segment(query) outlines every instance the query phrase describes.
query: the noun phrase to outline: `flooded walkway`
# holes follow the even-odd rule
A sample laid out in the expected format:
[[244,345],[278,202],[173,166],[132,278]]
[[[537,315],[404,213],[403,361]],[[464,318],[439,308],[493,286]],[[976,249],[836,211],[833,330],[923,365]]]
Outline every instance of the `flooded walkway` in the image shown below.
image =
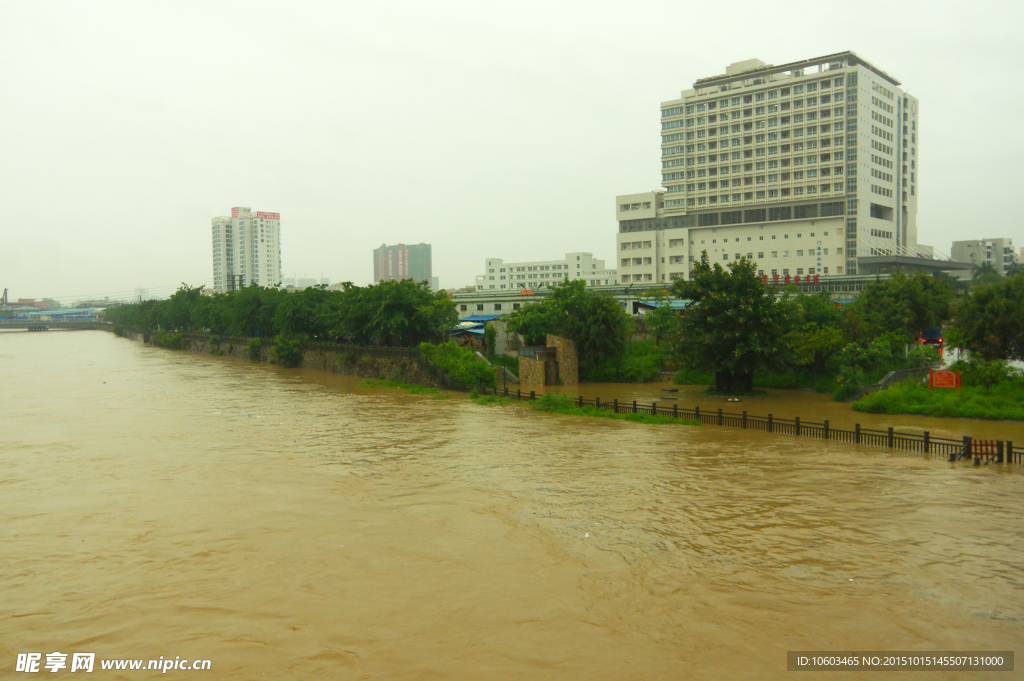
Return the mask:
[[[484,408],[457,395],[448,399],[358,387],[358,379],[146,347],[102,332],[0,334],[0,374],[5,410],[0,439],[0,668],[12,670],[17,652],[96,652],[99,658],[207,657],[217,679],[784,679],[787,649],[965,650],[1019,648],[1024,636],[1024,475],[998,465],[976,469],[883,450],[712,427],[659,426],[541,414],[521,406]],[[813,419],[804,407],[820,399],[820,410],[849,408],[806,393],[786,413],[782,396],[744,401],[742,409]],[[621,398],[660,392],[650,384],[622,389]],[[175,676],[142,671],[96,678],[154,678]],[[594,385],[584,394],[612,399],[608,386]],[[928,678],[990,678],[953,672]],[[679,401],[707,399],[680,390]]]

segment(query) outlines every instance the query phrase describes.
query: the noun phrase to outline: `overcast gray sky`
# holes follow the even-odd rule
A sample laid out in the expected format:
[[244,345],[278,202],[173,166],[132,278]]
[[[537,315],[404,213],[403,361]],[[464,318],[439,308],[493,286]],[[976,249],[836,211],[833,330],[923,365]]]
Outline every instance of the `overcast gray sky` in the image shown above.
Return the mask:
[[0,199],[0,285],[17,297],[120,295],[141,286],[158,293],[212,279],[210,220],[238,205],[281,213],[283,274],[318,275],[365,284],[372,278],[372,249],[383,242],[432,243],[435,273],[446,287],[472,284],[486,257],[550,259],[578,249],[612,260],[615,240],[614,195],[660,187],[659,104],[732,62],[755,57],[774,64],[851,49],[900,80],[921,102],[919,239],[948,253],[952,239],[1007,236],[1024,246],[1020,214],[1023,90],[1019,64],[1024,2],[688,2],[670,1],[364,2],[0,1],[0,6]]

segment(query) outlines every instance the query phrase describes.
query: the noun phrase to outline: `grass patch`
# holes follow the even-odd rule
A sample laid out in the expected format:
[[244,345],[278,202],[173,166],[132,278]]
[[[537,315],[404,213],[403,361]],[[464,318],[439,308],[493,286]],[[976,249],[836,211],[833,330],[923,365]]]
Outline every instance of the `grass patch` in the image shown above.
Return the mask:
[[983,419],[1017,420],[1024,421],[1024,381],[1017,379],[1003,382],[987,389],[976,386],[963,386],[960,393],[952,389],[938,389],[929,391],[925,382],[911,380],[900,382],[884,390],[873,392],[852,403],[852,408],[857,411],[872,413],[899,414],[916,414],[945,417],[959,417]]
[[567,395],[548,393],[530,404],[538,411],[558,413],[567,415],[617,419],[641,423],[665,425],[669,424],[697,426],[701,422],[691,419],[677,419],[667,415],[656,415],[640,413],[618,413],[588,405],[580,407]]
[[480,405],[491,405],[495,404],[501,406],[508,406],[511,402],[512,398],[501,395],[488,395],[474,398],[470,395],[470,399]]
[[358,384],[358,387],[369,388],[376,388],[380,387],[389,388],[396,388],[406,390],[412,394],[433,394],[438,393],[437,387],[406,383],[394,380],[382,379],[367,379]]

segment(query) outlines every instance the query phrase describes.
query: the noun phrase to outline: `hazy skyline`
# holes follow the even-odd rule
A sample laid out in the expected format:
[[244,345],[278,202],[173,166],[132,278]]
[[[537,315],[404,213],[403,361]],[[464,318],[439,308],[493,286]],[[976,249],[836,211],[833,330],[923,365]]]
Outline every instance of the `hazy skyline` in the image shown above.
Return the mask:
[[0,8],[0,114],[5,140],[0,179],[5,212],[0,250],[0,285],[14,297],[55,297],[63,301],[88,295],[130,295],[138,286],[162,295],[180,283],[211,282],[210,220],[239,206],[280,213],[283,275],[305,274],[366,285],[372,277],[372,251],[382,243],[431,243],[434,272],[444,287],[471,285],[487,257],[537,261],[584,249],[614,265],[614,195],[660,188],[660,104],[731,63],[754,57],[777,64],[851,49],[896,78],[921,101],[919,240],[948,254],[952,239],[1007,237],[1024,246],[1012,160],[1023,150],[1015,36],[1024,16],[1021,2],[981,2],[966,10],[950,2],[895,2],[692,5],[671,2],[486,4],[462,2],[368,4],[220,2],[6,2]]

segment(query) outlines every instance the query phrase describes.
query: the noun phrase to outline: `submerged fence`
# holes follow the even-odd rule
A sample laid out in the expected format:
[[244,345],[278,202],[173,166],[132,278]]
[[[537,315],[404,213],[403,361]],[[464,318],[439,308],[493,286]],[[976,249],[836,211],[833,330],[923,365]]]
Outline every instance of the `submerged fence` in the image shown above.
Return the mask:
[[[862,428],[858,422],[852,430],[832,427],[828,419],[818,422],[802,421],[799,416],[791,419],[752,415],[744,411],[738,413],[703,409],[699,407],[659,406],[656,401],[646,404],[637,402],[604,401],[600,398],[586,399],[580,396],[572,400],[577,407],[590,406],[619,413],[646,414],[698,421],[703,425],[712,425],[923,453],[935,458],[946,458],[950,461],[975,457],[976,461],[1024,464],[1024,449],[1010,441],[992,440],[979,444],[966,435],[959,439],[932,437],[929,431],[918,433],[896,433],[892,426],[885,430]],[[449,389],[466,392],[476,389],[480,395],[501,395],[518,400],[535,401],[539,398],[534,390],[481,387],[457,381],[451,378],[418,347],[397,347],[308,341],[303,344],[304,350],[337,353],[357,353],[377,358],[405,358],[419,362],[441,385]],[[187,338],[208,340],[212,337],[219,338],[222,344],[245,344],[251,339],[244,337],[230,337],[201,333],[181,334]]]
[[[858,422],[852,430],[832,427],[828,419],[818,422],[802,421],[799,416],[792,419],[777,418],[770,414],[766,416],[752,415],[744,411],[738,413],[726,412],[722,409],[708,411],[699,407],[659,406],[656,401],[646,404],[637,401],[623,402],[616,400],[586,399],[580,396],[572,401],[578,407],[588,406],[620,413],[645,414],[697,421],[704,425],[712,425],[856,444],[923,453],[932,457],[953,460],[976,457],[988,462],[1024,464],[1024,448],[1014,446],[1013,441],[989,441],[981,453],[970,435],[958,439],[932,437],[928,430],[921,433],[897,433],[891,426],[886,430],[863,428]],[[478,389],[478,393],[501,395],[514,399],[531,401],[539,399],[535,391],[523,392],[521,388],[513,391],[505,389]]]

